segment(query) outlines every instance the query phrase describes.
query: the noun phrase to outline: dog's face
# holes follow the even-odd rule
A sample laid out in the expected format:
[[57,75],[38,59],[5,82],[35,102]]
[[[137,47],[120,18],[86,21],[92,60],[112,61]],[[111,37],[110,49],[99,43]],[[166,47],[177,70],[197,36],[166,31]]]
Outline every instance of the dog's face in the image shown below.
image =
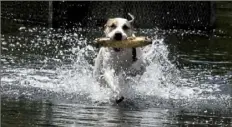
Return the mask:
[[113,19],[108,19],[107,23],[105,25],[105,30],[104,30],[106,37],[108,37],[113,40],[123,40],[127,38],[128,37],[132,36],[133,32],[131,24],[132,23],[127,20],[128,19],[120,18],[111,18]]

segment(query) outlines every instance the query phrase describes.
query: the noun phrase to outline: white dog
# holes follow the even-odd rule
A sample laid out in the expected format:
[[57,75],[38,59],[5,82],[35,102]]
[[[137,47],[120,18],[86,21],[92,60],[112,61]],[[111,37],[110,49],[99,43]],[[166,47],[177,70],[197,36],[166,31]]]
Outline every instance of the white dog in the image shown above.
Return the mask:
[[[138,74],[144,72],[144,68],[143,51],[139,48],[122,48],[124,49],[116,48],[109,48],[101,47],[96,59],[95,60],[94,75],[99,82],[106,85],[112,89],[116,96],[116,103],[117,103],[121,102],[124,98],[123,92],[127,90],[125,83],[126,79],[126,75],[131,74],[137,75]],[[131,36],[135,36],[133,32],[132,24],[131,24],[134,20],[134,16],[129,13],[127,14],[132,18],[129,22],[127,19],[123,18],[114,18],[108,19],[108,20],[104,27],[104,32],[106,37],[108,37],[113,40],[122,40],[126,39]]]

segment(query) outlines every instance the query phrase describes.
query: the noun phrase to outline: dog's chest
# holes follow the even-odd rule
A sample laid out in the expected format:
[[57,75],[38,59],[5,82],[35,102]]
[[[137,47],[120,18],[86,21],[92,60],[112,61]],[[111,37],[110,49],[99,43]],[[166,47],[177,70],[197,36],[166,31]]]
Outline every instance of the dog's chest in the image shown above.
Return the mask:
[[110,66],[114,68],[115,69],[120,70],[127,69],[131,66],[133,62],[132,55],[132,49],[124,49],[123,51],[117,52],[116,52],[112,50],[106,50],[105,54],[104,61],[106,65],[106,66]]

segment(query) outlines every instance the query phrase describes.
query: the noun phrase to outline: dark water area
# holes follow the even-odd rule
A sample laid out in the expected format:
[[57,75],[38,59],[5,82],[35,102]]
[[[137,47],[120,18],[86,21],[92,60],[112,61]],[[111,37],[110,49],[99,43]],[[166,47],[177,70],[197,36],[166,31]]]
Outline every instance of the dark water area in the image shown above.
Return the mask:
[[68,29],[50,29],[42,27],[22,27],[16,32],[1,33],[1,63],[2,67],[1,80],[1,126],[5,127],[64,126],[72,127],[87,126],[119,126],[126,127],[143,126],[166,127],[232,127],[232,17],[232,10],[229,4],[225,4],[217,7],[216,27],[213,31],[189,30],[162,30],[157,28],[145,29],[136,29],[136,35],[145,35],[151,37],[154,41],[153,46],[154,50],[152,55],[149,56],[150,64],[147,69],[146,73],[142,75],[142,80],[137,82],[131,87],[131,91],[123,102],[118,105],[114,103],[110,89],[100,87],[93,78],[91,73],[93,69],[93,61],[97,54],[98,49],[91,46],[92,40],[96,37],[102,36],[103,33],[101,28],[88,28],[76,27]]

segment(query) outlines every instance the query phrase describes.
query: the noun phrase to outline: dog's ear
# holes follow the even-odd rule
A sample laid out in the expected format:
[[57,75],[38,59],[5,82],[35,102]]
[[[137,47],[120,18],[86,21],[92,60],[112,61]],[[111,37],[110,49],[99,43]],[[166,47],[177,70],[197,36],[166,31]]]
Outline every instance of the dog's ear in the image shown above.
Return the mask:
[[114,19],[109,18],[106,22],[107,23],[103,26],[105,27],[109,26],[109,25],[112,21]]
[[106,29],[107,25],[107,22],[103,27],[103,29]]
[[134,22],[135,17],[131,14],[129,12],[128,14],[131,18],[132,19],[128,21],[131,23]]
[[105,23],[103,27],[104,30],[107,26],[107,24],[110,19],[107,19],[105,22]]
[[110,20],[111,19],[106,19],[108,20],[104,22],[106,22],[103,27],[103,30],[105,34]]
[[104,32],[104,34],[107,27],[107,23],[109,19],[107,21],[106,19],[104,26],[102,28]]
[[106,28],[109,27],[112,22],[113,19],[109,18],[106,22],[106,23],[103,28],[104,30],[108,29]]

